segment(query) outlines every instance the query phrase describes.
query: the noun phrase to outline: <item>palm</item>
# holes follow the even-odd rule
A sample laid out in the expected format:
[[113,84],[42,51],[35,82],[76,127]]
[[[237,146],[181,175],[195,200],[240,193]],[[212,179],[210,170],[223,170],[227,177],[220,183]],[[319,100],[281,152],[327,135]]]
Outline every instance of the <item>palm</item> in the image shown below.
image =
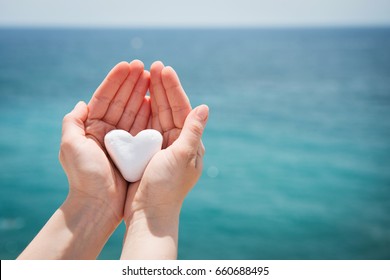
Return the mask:
[[122,217],[125,198],[127,190],[127,183],[123,178],[108,156],[104,144],[104,136],[110,131],[114,129],[123,129],[133,134],[135,134],[147,127],[150,111],[149,99],[145,97],[149,84],[149,72],[143,70],[143,64],[139,61],[133,61],[131,64],[123,62],[114,67],[96,91],[88,104],[87,115],[85,120],[81,121],[79,125],[80,134],[76,141],[75,149],[72,153],[76,164],[75,168],[78,172],[76,178],[81,183],[73,185],[73,189],[87,196],[98,200],[109,205],[119,217]]
[[[176,171],[170,169],[174,166],[175,156],[173,150],[169,149],[179,136],[183,127],[185,119],[191,110],[191,106],[176,74],[172,68],[166,67],[160,62],[155,62],[151,68],[151,84],[150,88],[151,108],[151,115],[148,127],[162,132],[163,140],[162,150],[155,155],[149,163],[143,177],[153,181],[152,185],[159,186],[161,182],[172,179],[171,175]],[[136,182],[131,188],[127,195],[125,213],[125,219],[129,217],[134,210],[138,207],[139,203],[143,204],[147,200],[151,198],[150,195],[156,198],[162,189],[144,190],[139,190],[139,182]],[[147,176],[151,174],[154,176]],[[153,205],[151,201],[148,202]]]
[[[85,143],[86,147],[82,150],[85,151],[85,160],[90,162],[88,166],[92,169],[89,173],[92,175],[88,179],[88,181],[92,181],[98,178],[104,182],[99,184],[95,184],[91,190],[92,193],[96,193],[95,188],[104,187],[102,188],[112,187],[108,189],[109,192],[120,193],[117,197],[123,197],[123,192],[125,184],[126,184],[123,178],[117,169],[107,156],[107,152],[104,146],[104,132],[116,129],[116,127],[100,120],[89,120],[87,119],[85,128],[86,132]],[[96,164],[91,165],[91,160]]]

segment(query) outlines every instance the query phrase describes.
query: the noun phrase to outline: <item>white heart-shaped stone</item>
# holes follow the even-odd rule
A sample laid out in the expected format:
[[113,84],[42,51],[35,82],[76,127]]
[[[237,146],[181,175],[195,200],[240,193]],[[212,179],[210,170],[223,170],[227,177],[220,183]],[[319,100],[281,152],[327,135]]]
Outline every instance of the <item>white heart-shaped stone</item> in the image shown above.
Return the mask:
[[124,178],[129,182],[134,182],[140,180],[148,163],[151,159],[161,148],[163,139],[161,133],[156,130],[150,129],[144,130],[140,132],[134,137],[129,133],[126,130],[113,130],[106,134],[104,140],[105,146],[111,158],[112,159]]

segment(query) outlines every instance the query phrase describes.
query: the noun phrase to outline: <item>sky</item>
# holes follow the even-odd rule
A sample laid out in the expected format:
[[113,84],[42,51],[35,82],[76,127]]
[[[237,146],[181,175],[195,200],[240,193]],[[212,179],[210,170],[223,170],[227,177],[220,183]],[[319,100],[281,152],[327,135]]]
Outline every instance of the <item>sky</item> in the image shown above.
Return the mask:
[[339,26],[390,25],[390,0],[195,0],[188,1],[182,0],[77,0],[0,0],[0,26],[70,26],[93,27],[221,27],[262,26]]

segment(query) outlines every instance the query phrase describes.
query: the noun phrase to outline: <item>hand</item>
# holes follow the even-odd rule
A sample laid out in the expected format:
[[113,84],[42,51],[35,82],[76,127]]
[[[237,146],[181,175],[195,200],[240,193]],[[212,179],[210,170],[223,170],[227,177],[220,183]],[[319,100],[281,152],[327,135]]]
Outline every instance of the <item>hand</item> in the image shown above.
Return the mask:
[[107,155],[104,145],[104,135],[112,129],[122,129],[134,133],[146,128],[149,120],[150,110],[149,98],[145,96],[149,86],[149,72],[145,71],[142,62],[136,60],[130,63],[122,62],[114,67],[93,95],[88,106],[83,102],[79,102],[71,113],[66,115],[63,122],[63,129],[59,159],[69,180],[69,195],[67,201],[86,205],[90,208],[104,212],[104,218],[112,224],[114,230],[122,219],[125,199],[127,190],[127,183]]
[[170,67],[166,67],[160,62],[155,62],[151,67],[151,84],[150,89],[152,114],[150,121],[150,127],[161,132],[163,136],[163,149],[154,156],[149,163],[140,182],[135,183],[130,186],[127,196],[124,217],[127,227],[127,234],[121,258],[141,258],[167,259],[177,258],[178,220],[180,211],[184,198],[200,177],[203,165],[203,157],[205,150],[201,141],[201,137],[208,118],[208,107],[203,105],[191,110],[191,105],[174,70]]
[[34,239],[20,255],[18,259],[92,259],[97,257],[109,237],[122,219],[124,205],[127,189],[127,183],[109,159],[103,144],[104,137],[107,132],[116,128],[124,129],[133,133],[146,128],[149,120],[150,110],[149,98],[145,97],[149,84],[150,75],[139,60],[130,63],[122,62],[114,67],[92,97],[88,105],[80,101],[73,110],[64,117],[61,145],[59,157],[69,181],[69,193],[65,202],[54,214]]

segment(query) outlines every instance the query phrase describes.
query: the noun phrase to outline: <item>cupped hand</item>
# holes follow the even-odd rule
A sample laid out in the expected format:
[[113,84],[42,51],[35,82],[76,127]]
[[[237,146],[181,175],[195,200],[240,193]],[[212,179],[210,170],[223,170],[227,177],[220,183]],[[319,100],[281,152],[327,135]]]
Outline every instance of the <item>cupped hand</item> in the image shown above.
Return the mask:
[[129,224],[135,212],[143,211],[147,216],[170,215],[177,216],[185,197],[200,177],[203,165],[203,156],[205,151],[201,138],[208,116],[208,106],[202,105],[192,110],[187,96],[180,83],[178,76],[171,67],[166,67],[160,62],[156,62],[150,67],[151,78],[150,91],[151,113],[149,127],[160,131],[163,136],[163,149],[154,156],[149,163],[140,182],[131,185],[127,195],[124,218],[126,223]]
[[108,156],[104,144],[104,136],[112,129],[122,129],[134,133],[146,128],[149,122],[150,108],[149,98],[145,96],[149,86],[150,74],[145,70],[142,62],[135,60],[130,63],[122,62],[116,65],[94,93],[88,105],[80,101],[73,110],[64,117],[60,152],[59,157],[68,179],[70,188],[67,200],[71,200],[76,203],[84,203],[91,208],[105,209],[108,219],[117,226],[122,219],[128,183],[123,178]]

